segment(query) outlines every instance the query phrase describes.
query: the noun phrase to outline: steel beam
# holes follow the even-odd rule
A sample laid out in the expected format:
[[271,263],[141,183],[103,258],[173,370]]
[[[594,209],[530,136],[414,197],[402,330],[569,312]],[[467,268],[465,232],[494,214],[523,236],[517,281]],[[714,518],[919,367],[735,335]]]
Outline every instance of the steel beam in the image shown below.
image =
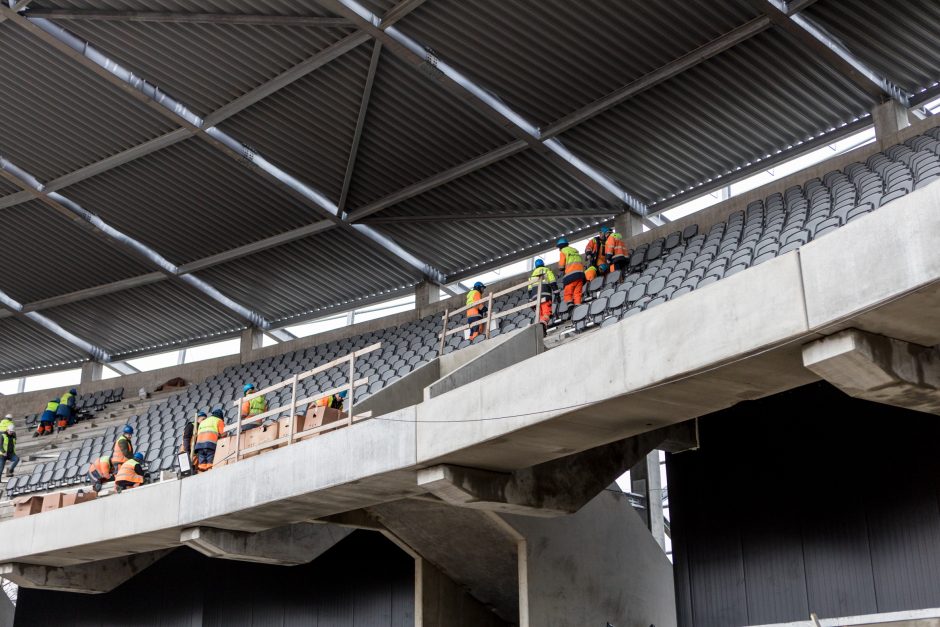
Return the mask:
[[877,102],[886,98],[897,100],[908,109],[910,105],[910,95],[885,77],[881,76],[852,53],[818,23],[799,13],[787,14],[787,7],[783,0],[752,0],[772,21],[775,25],[788,34],[800,45],[822,61],[855,84],[859,89],[868,94]]
[[85,289],[28,303],[23,306],[23,312],[38,311],[81,301],[162,281],[168,278],[164,272],[151,272],[151,273]]
[[350,26],[349,21],[341,18],[313,16],[263,15],[215,13],[190,13],[143,11],[113,11],[37,9],[28,11],[27,17],[61,20],[120,22],[183,23],[238,25],[303,26],[330,28],[345,28]]
[[485,220],[501,220],[563,218],[608,218],[617,214],[619,210],[610,208],[606,209],[601,208],[584,210],[546,209],[526,211],[512,208],[504,210],[495,210],[482,212],[464,213],[448,213],[444,212],[427,215],[383,217],[371,218],[367,223],[372,225],[381,224],[397,224],[451,222],[459,222]]
[[23,305],[0,290],[0,306],[7,310],[17,317],[43,329],[53,334],[73,347],[78,349],[92,359],[99,361],[110,361],[111,357],[109,353],[102,348],[68,331],[52,320],[41,314],[34,312],[24,312]]
[[338,205],[341,217],[344,213],[349,190],[355,167],[360,141],[366,118],[373,85],[382,49],[381,42],[375,41],[365,84],[363,89],[357,121],[349,153]]

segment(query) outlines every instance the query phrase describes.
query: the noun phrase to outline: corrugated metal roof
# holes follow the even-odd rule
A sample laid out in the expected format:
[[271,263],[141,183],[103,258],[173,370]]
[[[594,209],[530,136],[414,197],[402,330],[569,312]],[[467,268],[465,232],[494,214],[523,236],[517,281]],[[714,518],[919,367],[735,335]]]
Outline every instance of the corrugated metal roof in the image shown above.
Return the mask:
[[117,228],[149,245],[175,263],[180,264],[221,252],[322,219],[321,214],[273,186],[249,169],[217,152],[200,139],[191,139],[64,189],[62,193]]
[[0,179],[0,197],[11,195],[20,191],[20,188],[13,184],[8,182],[4,179]]
[[38,200],[29,203],[0,210],[4,234],[3,246],[0,246],[0,268],[6,269],[0,276],[0,289],[21,303],[27,303],[147,273],[152,270],[64,218]]
[[437,0],[425,3],[401,23],[401,30],[431,48],[445,61],[456,66],[533,122],[544,126],[758,16],[760,12],[745,1],[673,0],[611,2],[603,0],[543,0],[539,2],[507,2],[503,0]]
[[819,62],[781,33],[771,30],[760,34],[670,80],[623,103],[562,135],[560,139],[571,149],[621,182],[627,189],[654,202],[769,155],[866,114],[874,102],[842,76]]
[[0,379],[32,369],[37,369],[42,367],[80,363],[86,359],[82,353],[51,334],[30,323],[11,317],[0,319],[0,373]]
[[328,16],[329,14],[313,0],[253,0],[249,2],[242,0],[34,0],[28,5],[34,9],[67,9],[90,10],[131,11],[150,11],[192,13],[214,13],[260,15],[296,15]]
[[514,139],[508,132],[451,95],[432,78],[426,76],[384,50],[378,66],[349,196],[349,206],[353,208],[477,156]]
[[67,330],[103,348],[116,357],[132,352],[160,349],[199,339],[210,341],[212,337],[243,329],[246,325],[215,303],[172,281],[164,281],[124,291],[44,310],[44,314]]
[[406,268],[392,256],[371,246],[352,233],[337,229],[213,268],[197,274],[235,300],[248,304],[271,320],[276,321],[314,312],[319,309],[346,302],[354,306],[356,302],[380,293],[409,288],[417,283],[413,270]]
[[369,67],[372,45],[368,44],[356,48],[223,123],[221,127],[275,162],[283,165],[291,174],[311,183],[338,204],[349,153],[358,117],[361,99]]
[[59,23],[172,96],[180,100],[196,113],[204,116],[313,55],[350,33],[353,29],[268,25],[82,21],[70,20]]
[[9,23],[0,25],[0,57],[6,60],[0,67],[0,110],[5,112],[0,121],[0,153],[41,180],[46,181],[156,137],[175,127],[169,122],[93,74]]
[[903,2],[873,2],[869,0],[822,0],[810,6],[806,13],[809,18],[817,20],[865,63],[896,84],[912,93],[940,81],[940,48],[937,41],[937,30],[940,23],[940,4],[934,0],[907,0]]

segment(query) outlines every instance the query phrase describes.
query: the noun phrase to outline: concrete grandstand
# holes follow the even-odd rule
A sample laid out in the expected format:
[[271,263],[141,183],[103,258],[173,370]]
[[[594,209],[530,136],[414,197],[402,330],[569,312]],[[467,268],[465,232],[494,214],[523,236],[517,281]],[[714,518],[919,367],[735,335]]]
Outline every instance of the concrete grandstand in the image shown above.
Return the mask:
[[[940,619],[940,471],[935,454],[940,397],[940,121],[926,105],[940,95],[940,12],[934,3],[803,0],[500,3],[447,0],[174,1],[13,0],[0,6],[1,100],[9,113],[0,133],[0,212],[7,235],[0,286],[0,379],[79,369],[81,421],[59,433],[30,439],[39,412],[59,388],[0,395],[0,414],[13,413],[21,461],[0,500],[0,577],[16,587],[15,606],[0,596],[0,624],[567,626],[881,625],[927,627]],[[543,331],[525,273],[490,282],[487,332],[472,340],[464,333],[467,285],[485,272],[542,253],[555,262],[554,239],[592,236],[600,226],[615,226],[632,252],[626,269],[589,282],[581,306],[557,302]],[[685,216],[671,214],[681,203],[872,127],[874,140]],[[208,472],[188,473],[178,458],[183,425],[215,407],[222,410],[235,450]],[[108,453],[127,424],[149,476],[141,487],[87,498],[89,463]],[[299,323],[413,293],[414,309],[305,337],[290,332]],[[238,337],[237,353],[140,373],[130,360]],[[243,383],[266,391],[269,410],[260,429],[238,430]],[[348,392],[340,419],[299,431],[314,402],[341,389]]]

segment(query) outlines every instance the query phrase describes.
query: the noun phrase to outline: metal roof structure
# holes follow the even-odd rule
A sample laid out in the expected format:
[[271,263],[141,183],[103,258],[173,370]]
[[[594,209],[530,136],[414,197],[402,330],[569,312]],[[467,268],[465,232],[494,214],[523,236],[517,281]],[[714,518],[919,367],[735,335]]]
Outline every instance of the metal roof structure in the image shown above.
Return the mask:
[[230,335],[252,324],[278,335],[278,326],[406,293],[422,280],[445,284],[543,249],[559,235],[580,235],[625,211],[649,218],[687,197],[865,126],[873,105],[892,98],[911,106],[936,93],[940,69],[940,9],[930,0],[876,3],[859,0],[661,0],[508,2],[500,0],[6,0],[0,10],[0,213],[5,242],[0,252],[0,376],[13,376],[91,359],[114,360]]

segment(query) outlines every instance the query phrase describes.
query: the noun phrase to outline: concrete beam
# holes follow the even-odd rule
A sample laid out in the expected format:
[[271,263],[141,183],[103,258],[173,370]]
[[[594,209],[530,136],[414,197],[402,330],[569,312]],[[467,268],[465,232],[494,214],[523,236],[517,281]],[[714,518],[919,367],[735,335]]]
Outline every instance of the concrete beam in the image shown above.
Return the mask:
[[888,138],[895,135],[901,130],[911,125],[907,108],[895,100],[890,100],[873,108],[872,113],[872,120],[874,125],[876,138],[878,141],[883,142]]
[[805,366],[852,397],[929,413],[940,415],[940,347],[926,347],[899,340],[854,329],[849,329],[806,345],[802,351]]
[[500,472],[449,465],[439,465],[417,471],[417,484],[449,504],[462,507],[537,517],[556,517],[576,512],[624,473],[658,447],[674,451],[697,447],[697,422],[692,420],[652,431],[565,457],[511,472]]
[[21,587],[48,590],[92,594],[109,592],[145,569],[170,552],[170,550],[159,550],[150,552],[63,567],[45,566],[12,562],[0,564],[0,577],[10,580]]
[[208,527],[193,527],[183,529],[180,534],[180,542],[209,557],[258,563],[285,565],[297,565],[311,562],[352,533],[353,529],[329,524],[298,523],[256,533],[233,531]]

